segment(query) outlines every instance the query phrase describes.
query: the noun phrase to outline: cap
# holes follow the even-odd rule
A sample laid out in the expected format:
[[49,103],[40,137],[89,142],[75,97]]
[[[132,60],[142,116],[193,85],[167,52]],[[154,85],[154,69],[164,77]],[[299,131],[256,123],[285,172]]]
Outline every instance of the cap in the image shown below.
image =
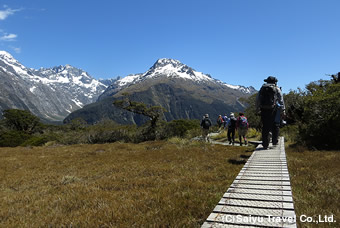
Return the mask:
[[209,114],[205,114],[205,117],[209,117]]
[[264,80],[265,82],[272,83],[276,83],[278,81],[276,77],[273,76],[269,76],[268,78]]

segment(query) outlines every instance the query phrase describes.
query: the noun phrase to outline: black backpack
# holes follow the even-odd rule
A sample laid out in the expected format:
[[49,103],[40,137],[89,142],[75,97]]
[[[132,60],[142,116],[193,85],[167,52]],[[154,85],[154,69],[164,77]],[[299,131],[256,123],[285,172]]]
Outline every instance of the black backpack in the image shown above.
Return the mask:
[[264,84],[261,88],[259,93],[260,107],[262,109],[274,109],[276,105],[277,99],[277,90],[275,85],[273,84]]
[[211,125],[211,121],[207,118],[206,117],[203,121],[203,127],[205,128],[209,128]]

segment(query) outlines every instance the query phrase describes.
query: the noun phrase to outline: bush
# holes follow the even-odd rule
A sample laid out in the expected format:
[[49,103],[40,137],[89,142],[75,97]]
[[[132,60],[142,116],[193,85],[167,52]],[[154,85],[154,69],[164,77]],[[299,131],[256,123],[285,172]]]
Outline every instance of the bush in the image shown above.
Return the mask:
[[43,145],[49,141],[51,141],[45,136],[33,136],[31,137],[27,140],[20,145],[22,146],[41,146]]
[[200,124],[199,120],[189,120],[181,119],[179,120],[172,120],[171,122],[165,123],[162,124],[160,131],[161,138],[181,137],[183,138],[183,137],[187,136],[190,131],[190,136],[194,132],[200,132]]
[[4,110],[3,115],[5,124],[9,129],[13,130],[27,132],[25,133],[31,134],[36,131],[37,131],[40,126],[41,126],[39,118],[35,116],[29,111],[25,110],[13,109],[7,109],[9,110]]
[[32,137],[28,134],[24,132],[20,131],[11,130],[11,131],[2,132],[0,136],[0,146],[3,147],[14,147],[19,146],[27,140],[31,138]]
[[118,141],[131,142],[139,142],[139,140],[137,136],[136,137],[137,131],[137,130],[136,126],[132,125],[127,125],[123,126],[118,124],[111,120],[105,120],[95,125],[91,126],[86,129],[86,135],[87,143],[93,144],[96,143],[110,143]]
[[304,108],[303,113],[299,127],[299,135],[302,141],[304,141],[308,147],[320,149],[340,149],[340,98],[340,83],[335,83],[331,81],[320,81],[311,83],[306,86],[307,90],[304,97]]

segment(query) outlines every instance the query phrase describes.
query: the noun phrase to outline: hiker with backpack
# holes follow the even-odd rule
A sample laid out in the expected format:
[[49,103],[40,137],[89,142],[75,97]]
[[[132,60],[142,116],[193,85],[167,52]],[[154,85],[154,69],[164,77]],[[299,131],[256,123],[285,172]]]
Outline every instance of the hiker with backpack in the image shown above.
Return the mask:
[[219,115],[217,120],[218,128],[218,132],[220,132],[221,131],[223,122],[224,122],[222,117],[223,116]]
[[205,141],[208,142],[209,142],[208,133],[209,135],[209,130],[212,125],[212,123],[210,119],[209,120],[209,115],[207,114],[205,114],[202,120],[200,125],[202,129],[202,135]]
[[229,117],[228,119],[227,114],[226,114],[222,117],[223,119],[224,129],[226,129],[228,125]]
[[246,146],[247,144],[247,140],[246,136],[248,129],[249,126],[247,118],[246,118],[242,112],[240,112],[236,122],[236,129],[238,129],[239,138],[240,144],[241,147],[242,145],[242,137]]
[[281,120],[281,116],[285,114],[285,107],[283,98],[281,90],[277,85],[277,80],[275,76],[270,76],[264,80],[266,83],[262,85],[262,86],[256,98],[256,108],[257,112],[261,114],[261,120],[263,125],[262,130],[262,144],[264,149],[268,149],[269,144],[270,140],[270,131],[272,134],[272,143],[274,146],[278,144],[279,128]]
[[230,117],[228,121],[228,130],[227,135],[229,143],[230,144],[234,145],[235,139],[235,132],[237,119],[235,117],[233,112],[232,114],[231,112]]

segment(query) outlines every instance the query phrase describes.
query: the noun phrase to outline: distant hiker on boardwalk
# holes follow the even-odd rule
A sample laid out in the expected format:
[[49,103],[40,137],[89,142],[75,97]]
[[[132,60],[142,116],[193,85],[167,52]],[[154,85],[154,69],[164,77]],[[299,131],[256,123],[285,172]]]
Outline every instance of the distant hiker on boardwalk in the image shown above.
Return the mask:
[[209,135],[209,130],[212,125],[212,123],[210,119],[209,120],[209,115],[207,114],[205,114],[204,118],[202,120],[200,125],[202,129],[202,135],[205,141],[208,142],[209,142],[208,133]]
[[249,126],[247,118],[246,118],[242,112],[240,112],[236,122],[236,127],[238,130],[240,144],[242,147],[242,137],[244,140],[245,145],[247,145],[247,140],[246,136],[248,129]]
[[222,128],[223,122],[224,122],[222,117],[223,116],[219,115],[217,120],[218,128],[219,133],[220,132]]
[[224,123],[223,121],[224,128],[225,130],[228,126],[228,124],[229,118],[227,116],[227,115],[226,113],[223,117],[223,119]]
[[234,145],[235,139],[235,132],[237,119],[235,118],[234,113],[231,113],[228,122],[227,127],[228,125],[228,130],[227,134],[229,143],[230,144]]
[[262,86],[256,98],[256,109],[261,115],[261,120],[263,125],[262,132],[262,144],[264,149],[268,148],[270,140],[270,132],[272,132],[272,141],[273,145],[278,145],[279,128],[281,120],[281,115],[285,116],[285,107],[283,98],[282,93],[280,89],[277,85],[277,80],[274,76],[270,76],[264,80],[266,83],[262,85]]

